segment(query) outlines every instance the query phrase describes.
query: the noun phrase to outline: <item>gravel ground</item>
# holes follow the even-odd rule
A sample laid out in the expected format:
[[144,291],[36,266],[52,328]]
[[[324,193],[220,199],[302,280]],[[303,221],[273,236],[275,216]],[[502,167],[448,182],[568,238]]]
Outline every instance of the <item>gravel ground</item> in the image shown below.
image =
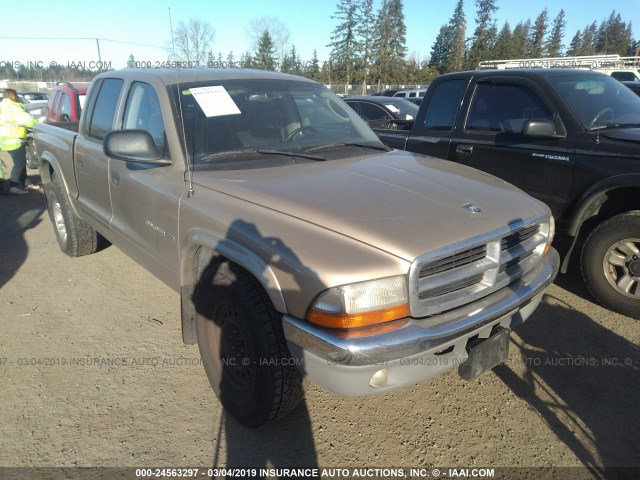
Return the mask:
[[72,259],[59,252],[41,193],[35,191],[26,197],[0,196],[0,402],[0,466],[171,467],[340,467],[525,467],[535,475],[534,467],[581,467],[562,471],[552,478],[565,478],[571,471],[587,478],[633,478],[634,473],[604,468],[640,467],[640,323],[594,305],[575,275],[564,276],[549,291],[538,310],[512,337],[509,362],[473,382],[464,382],[454,370],[423,384],[374,398],[342,398],[313,385],[305,384],[305,400],[293,414],[277,424],[255,431],[244,428],[225,415],[209,386],[196,347],[181,344],[178,296],[113,246],[87,257]]

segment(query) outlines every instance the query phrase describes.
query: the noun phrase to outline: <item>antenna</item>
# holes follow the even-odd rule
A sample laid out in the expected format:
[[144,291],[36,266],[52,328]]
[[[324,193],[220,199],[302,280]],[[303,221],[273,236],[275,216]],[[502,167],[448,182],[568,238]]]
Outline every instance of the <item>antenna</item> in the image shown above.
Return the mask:
[[[176,84],[178,99],[178,109],[180,117],[182,134],[183,149],[187,162],[187,181],[188,183],[187,198],[191,198],[194,194],[193,181],[193,168],[190,164],[186,142],[186,135],[184,123],[184,111],[182,107],[182,93],[180,88],[180,84],[178,80],[178,69],[175,70],[176,78]],[[169,17],[171,38],[173,54],[173,59],[176,60],[175,47],[175,41],[173,31],[170,7],[168,7],[168,11]]]

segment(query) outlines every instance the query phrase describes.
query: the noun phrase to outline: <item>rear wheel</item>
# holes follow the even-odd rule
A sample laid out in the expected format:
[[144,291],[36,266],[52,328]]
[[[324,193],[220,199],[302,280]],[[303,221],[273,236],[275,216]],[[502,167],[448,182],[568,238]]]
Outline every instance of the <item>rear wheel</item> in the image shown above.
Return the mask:
[[302,399],[302,379],[289,353],[282,328],[281,315],[276,312],[263,289],[253,277],[238,266],[229,262],[215,262],[204,272],[194,297],[197,312],[197,338],[203,364],[212,388],[225,409],[242,424],[251,427],[258,427],[287,415]]
[[74,257],[81,256],[93,253],[97,250],[98,244],[98,234],[89,224],[75,215],[69,204],[65,193],[56,174],[54,172],[51,177],[51,182],[45,185],[45,193],[47,201],[47,206],[50,219],[53,225],[57,240],[61,250],[68,255]]
[[617,215],[599,224],[586,239],[582,252],[581,259],[582,274],[587,286],[595,298],[605,306],[613,310],[640,320],[640,211],[633,211]]

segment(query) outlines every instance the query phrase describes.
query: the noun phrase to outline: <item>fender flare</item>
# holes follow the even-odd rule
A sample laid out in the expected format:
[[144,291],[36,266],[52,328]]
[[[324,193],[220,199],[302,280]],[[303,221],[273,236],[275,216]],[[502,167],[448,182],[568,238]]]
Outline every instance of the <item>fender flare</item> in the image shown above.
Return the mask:
[[223,257],[239,265],[255,277],[265,290],[276,310],[281,313],[287,313],[286,303],[278,280],[273,270],[259,255],[242,245],[216,233],[200,228],[194,228],[188,232],[184,239],[181,257],[181,318],[183,342],[187,344],[193,344],[197,342],[196,327],[196,310],[192,299],[198,280],[213,258],[218,257]]
[[[63,190],[67,196],[70,205],[75,215],[79,218],[83,218],[78,208],[77,201],[77,197],[71,194],[71,189],[65,177],[62,173],[63,171],[56,157],[48,151],[44,151],[39,160],[39,172],[43,185],[51,183],[51,175],[50,171],[56,172],[61,183]],[[46,200],[46,194],[45,196],[45,202]]]
[[569,222],[565,233],[573,239],[562,263],[561,272],[566,273],[572,253],[577,243],[582,226],[588,219],[598,214],[603,204],[607,201],[609,192],[620,188],[633,187],[640,187],[640,174],[635,173],[631,174],[625,174],[609,177],[593,185],[579,196],[568,215]]

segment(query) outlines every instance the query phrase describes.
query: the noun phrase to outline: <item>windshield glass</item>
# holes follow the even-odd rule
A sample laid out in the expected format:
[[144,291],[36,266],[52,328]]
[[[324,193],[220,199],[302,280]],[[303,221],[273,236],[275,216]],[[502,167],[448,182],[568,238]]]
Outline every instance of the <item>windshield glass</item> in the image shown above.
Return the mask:
[[[244,79],[201,82],[196,84],[179,84],[180,102],[183,114],[187,153],[196,166],[219,162],[230,163],[248,160],[256,161],[256,157],[271,152],[300,154],[335,145],[354,144],[376,147],[382,146],[377,137],[345,103],[322,85],[298,81],[263,79]],[[307,156],[306,161],[312,160],[313,156]],[[361,154],[361,150],[353,153],[353,155]]]
[[631,126],[640,124],[640,98],[624,85],[618,81],[607,75],[594,73],[590,75],[585,74],[549,76],[549,81],[559,96],[567,101],[569,106],[586,130],[620,126]]

